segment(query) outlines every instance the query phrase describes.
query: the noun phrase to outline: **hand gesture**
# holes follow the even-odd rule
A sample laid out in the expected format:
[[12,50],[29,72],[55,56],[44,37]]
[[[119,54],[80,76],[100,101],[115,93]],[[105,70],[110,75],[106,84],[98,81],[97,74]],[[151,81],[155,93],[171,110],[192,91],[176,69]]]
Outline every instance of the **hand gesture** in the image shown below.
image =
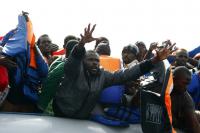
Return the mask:
[[[165,40],[167,41],[162,42],[163,47],[164,46],[168,45],[169,47],[176,44],[177,43],[171,44],[173,43],[169,40]],[[171,47],[173,49],[177,49],[175,47]]]
[[95,38],[94,37],[93,39],[92,34],[96,26],[96,25],[97,24],[93,25],[92,29],[90,29],[90,25],[89,23],[88,28],[87,26],[84,30],[84,34],[82,34],[84,35],[80,34],[81,38],[79,42],[79,45],[83,45],[84,47],[85,44],[93,41],[97,39]]
[[158,44],[157,42],[154,42],[150,44],[149,51],[152,51],[156,49]]
[[163,43],[163,48],[162,48],[158,50],[157,48],[156,52],[156,56],[153,58],[156,58],[157,61],[161,61],[165,59],[171,54],[175,51],[174,47],[176,44],[177,43],[172,44],[170,41],[166,41],[166,43]]

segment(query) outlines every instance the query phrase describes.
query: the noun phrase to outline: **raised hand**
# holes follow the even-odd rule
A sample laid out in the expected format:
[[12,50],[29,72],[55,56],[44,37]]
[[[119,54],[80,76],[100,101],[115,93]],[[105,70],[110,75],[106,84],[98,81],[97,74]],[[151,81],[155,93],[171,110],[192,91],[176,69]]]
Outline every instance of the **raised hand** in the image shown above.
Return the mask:
[[177,49],[174,49],[174,45],[175,47],[176,43],[172,44],[170,41],[165,41],[168,43],[163,43],[163,48],[159,49],[156,49],[156,54],[154,58],[154,62],[155,60],[156,62],[161,61],[165,59]]
[[152,51],[156,49],[158,44],[157,42],[154,42],[150,44],[149,50]]
[[87,26],[84,30],[84,34],[82,34],[84,35],[80,34],[81,38],[79,42],[79,46],[80,45],[84,46],[85,44],[93,41],[97,39],[95,38],[94,37],[93,39],[92,34],[96,26],[96,24],[92,26],[92,30],[90,27],[90,23],[88,26],[88,28]]

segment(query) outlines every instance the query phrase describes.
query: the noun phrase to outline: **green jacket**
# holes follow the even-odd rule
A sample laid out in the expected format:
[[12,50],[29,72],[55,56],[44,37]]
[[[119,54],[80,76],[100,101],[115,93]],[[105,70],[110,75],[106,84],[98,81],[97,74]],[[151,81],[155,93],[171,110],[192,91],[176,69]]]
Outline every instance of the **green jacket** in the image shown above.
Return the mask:
[[[46,80],[42,86],[42,88],[41,92],[39,96],[38,107],[44,111],[48,114],[52,114],[52,108],[51,103],[52,105],[52,100],[56,92],[56,90],[61,82],[61,81],[64,76],[64,61],[62,57],[60,57],[54,61],[50,67],[49,70],[48,76]],[[48,110],[47,108],[48,106]]]

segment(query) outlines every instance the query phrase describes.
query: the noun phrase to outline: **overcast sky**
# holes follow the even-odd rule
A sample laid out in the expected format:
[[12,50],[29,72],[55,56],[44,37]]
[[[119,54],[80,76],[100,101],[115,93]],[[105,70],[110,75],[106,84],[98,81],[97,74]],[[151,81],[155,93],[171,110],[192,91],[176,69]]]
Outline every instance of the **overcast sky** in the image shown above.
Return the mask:
[[[200,44],[200,4],[199,0],[39,0],[41,1],[33,0],[5,0],[1,2],[1,8],[0,35],[3,35],[11,29],[15,28],[17,24],[17,16],[23,10],[29,12],[29,16],[32,21],[36,37],[38,37],[42,34],[49,34],[53,42],[61,46],[62,46],[64,37],[70,34],[78,36],[82,33],[84,28],[88,23],[97,24],[96,28],[94,32],[94,37],[105,36],[110,40],[112,51],[112,55],[120,57],[123,46],[130,44],[133,44],[137,41],[144,41],[148,47],[149,43],[157,41],[160,42],[167,39],[171,39],[172,41],[177,43],[177,46],[190,50]],[[93,44],[87,44],[88,48],[93,48]]]

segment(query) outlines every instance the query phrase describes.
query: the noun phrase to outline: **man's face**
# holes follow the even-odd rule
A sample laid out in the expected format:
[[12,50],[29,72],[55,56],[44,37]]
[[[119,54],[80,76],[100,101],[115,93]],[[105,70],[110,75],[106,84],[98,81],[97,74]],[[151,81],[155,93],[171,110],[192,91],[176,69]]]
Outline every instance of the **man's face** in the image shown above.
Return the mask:
[[95,53],[87,53],[84,59],[84,68],[92,75],[97,75],[97,74],[99,71],[99,56]]
[[178,92],[185,92],[187,88],[187,87],[189,84],[191,80],[191,75],[186,73],[181,74],[179,76],[175,77],[174,78],[174,86]]
[[176,59],[176,65],[179,66],[186,66],[187,60],[188,60],[187,56],[181,55],[179,56],[177,56]]
[[122,53],[122,59],[124,64],[128,64],[132,62],[132,61],[136,59],[135,53],[134,55],[130,50],[125,49],[127,50],[123,50]]
[[187,53],[183,52],[179,52],[178,54],[177,52],[176,59],[176,66],[186,66],[186,64],[188,60],[188,58]]
[[51,42],[50,38],[45,36],[46,37],[42,37],[41,36],[40,41],[39,47],[42,53],[50,53],[51,51]]

